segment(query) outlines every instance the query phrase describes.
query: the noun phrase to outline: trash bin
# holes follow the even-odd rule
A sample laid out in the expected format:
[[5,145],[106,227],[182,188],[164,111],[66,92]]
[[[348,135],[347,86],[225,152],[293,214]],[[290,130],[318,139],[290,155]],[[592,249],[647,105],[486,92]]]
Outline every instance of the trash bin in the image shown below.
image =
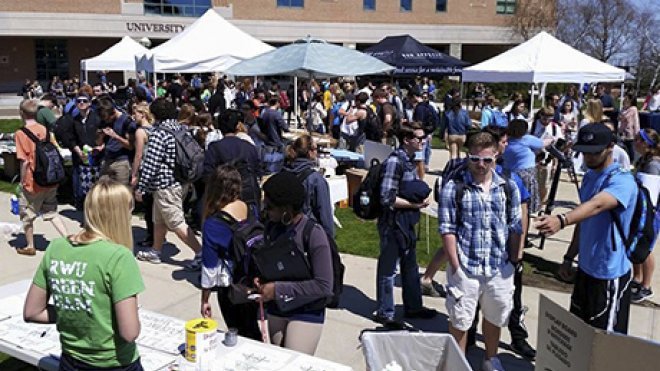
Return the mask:
[[[419,332],[415,333],[406,331],[395,331],[391,332],[364,332],[361,337],[362,347],[368,371],[381,371],[394,362],[404,371],[416,370],[421,371],[468,371],[472,370],[453,337],[448,334],[427,333]],[[389,366],[394,370],[398,368]]]

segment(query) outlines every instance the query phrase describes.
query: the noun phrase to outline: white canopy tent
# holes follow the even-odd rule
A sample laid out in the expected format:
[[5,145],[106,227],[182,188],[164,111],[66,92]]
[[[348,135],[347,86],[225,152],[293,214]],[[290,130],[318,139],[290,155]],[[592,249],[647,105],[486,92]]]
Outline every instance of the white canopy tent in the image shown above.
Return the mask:
[[[476,65],[463,69],[462,82],[483,82],[498,83],[502,82],[553,83],[577,83],[610,82],[624,81],[626,74],[625,70],[612,66],[587,55],[562,42],[546,32],[541,32],[533,38],[503,53]],[[534,98],[532,94],[532,104]]]
[[182,32],[166,42],[150,50],[142,56],[135,58],[134,66],[138,71],[157,72],[165,72],[194,73],[223,71],[241,60],[252,58],[274,48],[246,33],[224,19],[214,9],[209,9],[205,14]]
[[149,51],[149,50],[128,36],[124,36],[120,41],[109,48],[102,53],[94,57],[81,60],[81,72],[87,82],[87,75],[88,71],[133,71],[135,68],[135,57],[143,55]]

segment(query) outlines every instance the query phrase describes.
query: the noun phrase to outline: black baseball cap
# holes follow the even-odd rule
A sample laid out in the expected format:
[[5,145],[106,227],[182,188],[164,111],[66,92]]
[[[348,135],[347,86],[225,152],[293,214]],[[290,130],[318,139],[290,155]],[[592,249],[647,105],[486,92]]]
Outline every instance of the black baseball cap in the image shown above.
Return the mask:
[[611,130],[605,125],[601,123],[595,123],[591,124],[588,124],[579,130],[576,144],[572,147],[574,151],[586,153],[597,153],[602,151],[612,143],[614,136]]

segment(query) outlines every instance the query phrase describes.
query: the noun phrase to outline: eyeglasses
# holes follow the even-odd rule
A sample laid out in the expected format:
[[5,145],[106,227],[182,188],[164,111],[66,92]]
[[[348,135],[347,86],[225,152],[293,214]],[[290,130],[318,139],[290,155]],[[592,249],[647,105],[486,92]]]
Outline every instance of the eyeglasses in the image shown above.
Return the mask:
[[85,103],[85,104],[89,103],[89,100],[87,99],[77,99],[76,102],[79,103]]
[[495,161],[495,157],[491,156],[488,156],[482,157],[474,155],[471,155],[467,158],[473,163],[477,163],[482,162],[486,164],[491,164]]

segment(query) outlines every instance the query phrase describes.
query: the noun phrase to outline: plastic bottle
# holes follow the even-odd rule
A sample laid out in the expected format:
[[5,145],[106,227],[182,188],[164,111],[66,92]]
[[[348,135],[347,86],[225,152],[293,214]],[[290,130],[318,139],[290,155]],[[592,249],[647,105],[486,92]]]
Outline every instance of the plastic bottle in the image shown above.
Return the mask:
[[92,159],[91,155],[92,151],[92,147],[88,145],[84,145],[82,151],[86,158],[87,159],[83,162],[87,165],[92,165]]
[[363,206],[368,206],[370,202],[370,198],[369,197],[365,191],[363,191],[360,196],[360,204]]
[[20,184],[16,186],[14,193],[11,197],[10,200],[10,210],[13,215],[19,215],[19,200],[21,196],[21,192],[22,192]]

